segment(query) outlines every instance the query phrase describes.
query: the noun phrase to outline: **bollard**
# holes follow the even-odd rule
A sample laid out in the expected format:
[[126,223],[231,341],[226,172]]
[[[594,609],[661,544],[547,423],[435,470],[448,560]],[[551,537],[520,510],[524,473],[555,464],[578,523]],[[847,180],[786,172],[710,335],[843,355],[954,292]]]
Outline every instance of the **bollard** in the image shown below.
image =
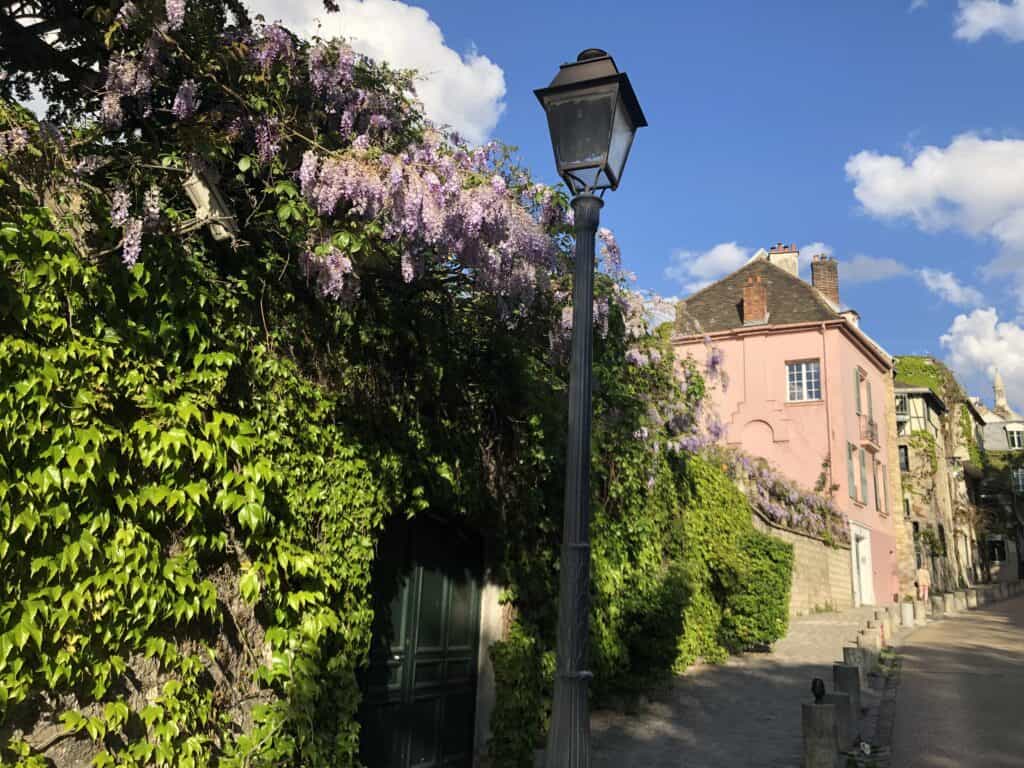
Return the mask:
[[835,768],[838,756],[838,749],[835,705],[830,703],[804,702],[802,708],[803,759],[801,764],[802,768]]
[[977,588],[969,588],[966,592],[966,604],[968,609],[977,609],[979,605],[979,597]]
[[870,661],[866,649],[854,646],[845,646],[843,649],[843,665],[857,667],[859,671],[859,684],[862,688],[866,686],[866,674],[870,665]]
[[921,626],[925,624],[927,620],[927,613],[928,607],[924,600],[914,600],[914,610],[915,624]]
[[963,611],[967,610],[967,598],[965,590],[959,590],[954,593],[954,606],[956,611]]
[[999,599],[1002,600],[1006,599],[1007,595],[1007,583],[999,583]]
[[905,628],[909,628],[913,627],[915,623],[914,614],[914,602],[904,602],[900,604],[900,619],[901,625]]
[[946,593],[942,595],[942,610],[945,615],[953,615],[956,611],[954,595],[951,593]]
[[930,598],[932,618],[941,618],[944,614],[944,605],[942,595],[931,595]]
[[845,693],[849,695],[851,709],[854,717],[859,721],[861,713],[860,678],[860,667],[835,663],[833,667],[834,690],[839,693]]
[[824,695],[823,703],[832,704],[835,709],[836,735],[839,751],[845,751],[851,748],[855,736],[859,733],[858,722],[854,719],[849,695],[841,692],[835,692]]

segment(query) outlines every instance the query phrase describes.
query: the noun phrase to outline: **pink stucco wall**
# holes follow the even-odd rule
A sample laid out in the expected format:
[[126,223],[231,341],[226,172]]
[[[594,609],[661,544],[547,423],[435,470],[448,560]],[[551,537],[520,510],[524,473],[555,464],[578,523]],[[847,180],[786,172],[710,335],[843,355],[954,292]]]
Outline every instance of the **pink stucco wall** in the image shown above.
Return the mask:
[[[865,384],[871,386],[874,421],[879,425],[877,460],[886,465],[889,457],[886,410],[892,407],[886,396],[886,377],[892,375],[887,361],[869,353],[853,328],[836,322],[821,325],[750,327],[711,335],[712,346],[723,350],[723,369],[729,385],[713,390],[712,400],[727,431],[724,441],[769,460],[776,468],[808,489],[813,489],[821,474],[826,456],[831,462],[835,504],[852,520],[870,530],[873,597],[876,604],[890,603],[898,590],[893,515],[897,501],[888,498],[888,511],[876,512],[869,451],[868,495],[866,504],[850,498],[847,476],[847,443],[862,447],[860,419],[856,413],[855,372],[859,367],[866,375]],[[822,379],[822,400],[807,402],[787,402],[787,362],[819,359]],[[709,349],[702,338],[685,337],[675,339],[677,351],[704,365]],[[884,498],[888,467],[880,469],[879,494]],[[860,483],[859,459],[856,455],[855,480]],[[862,398],[865,413],[867,409],[866,396]]]

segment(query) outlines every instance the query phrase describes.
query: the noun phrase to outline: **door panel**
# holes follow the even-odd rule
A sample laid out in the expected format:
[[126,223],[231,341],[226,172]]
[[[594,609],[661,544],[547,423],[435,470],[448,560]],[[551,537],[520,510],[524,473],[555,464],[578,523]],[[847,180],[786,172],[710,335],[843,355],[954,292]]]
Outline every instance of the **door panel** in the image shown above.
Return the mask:
[[480,589],[480,544],[474,539],[439,524],[419,520],[398,524],[385,537],[374,576],[375,620],[369,667],[363,677],[364,700],[361,757],[370,768],[467,768],[471,765],[474,728]]

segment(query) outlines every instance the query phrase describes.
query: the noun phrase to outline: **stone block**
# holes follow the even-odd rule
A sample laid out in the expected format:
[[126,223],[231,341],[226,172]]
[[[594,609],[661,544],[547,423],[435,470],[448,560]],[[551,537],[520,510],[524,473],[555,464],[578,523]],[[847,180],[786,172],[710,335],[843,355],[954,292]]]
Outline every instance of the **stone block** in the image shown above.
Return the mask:
[[833,676],[834,690],[839,693],[849,694],[851,708],[855,718],[859,719],[861,714],[860,677],[860,667],[838,663],[833,665]]
[[956,611],[963,611],[967,610],[967,599],[965,590],[959,590],[954,593],[954,606]]
[[914,612],[915,624],[919,626],[926,624],[928,609],[928,604],[922,600],[914,600]]
[[944,614],[944,606],[943,597],[940,595],[930,595],[931,613],[932,618],[941,618]]
[[910,628],[915,625],[914,610],[914,603],[910,602],[904,602],[900,604],[900,623],[905,628]]
[[957,613],[954,594],[950,593],[946,593],[941,596],[942,597],[943,615],[951,615]]
[[806,702],[802,706],[802,768],[835,768],[838,761],[838,747],[835,704]]
[[866,675],[871,669],[872,658],[866,649],[858,646],[845,646],[843,649],[843,664],[847,666],[856,666],[859,670],[859,683],[862,688],[866,686]]
[[854,737],[859,734],[859,721],[854,716],[849,694],[840,692],[833,692],[825,695],[822,703],[832,704],[835,710],[836,733],[838,747],[840,751],[851,749]]
[[975,588],[970,588],[966,590],[966,604],[968,609],[977,609],[979,605],[979,590]]

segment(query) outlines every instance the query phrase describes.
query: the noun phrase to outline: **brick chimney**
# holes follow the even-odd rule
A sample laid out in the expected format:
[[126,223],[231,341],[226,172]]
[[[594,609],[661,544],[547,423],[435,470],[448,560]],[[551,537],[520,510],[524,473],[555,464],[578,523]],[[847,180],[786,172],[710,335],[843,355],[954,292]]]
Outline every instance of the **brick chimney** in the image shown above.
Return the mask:
[[743,292],[743,300],[742,313],[744,325],[763,324],[768,321],[767,295],[766,286],[762,283],[760,274],[756,278],[748,276]]
[[813,286],[830,302],[837,308],[840,306],[839,293],[838,263],[835,259],[825,254],[819,254],[812,257],[811,268],[811,281]]
[[788,244],[778,243],[770,248],[768,254],[768,261],[783,269],[796,277],[799,277],[799,270],[798,266],[799,252],[795,244]]

